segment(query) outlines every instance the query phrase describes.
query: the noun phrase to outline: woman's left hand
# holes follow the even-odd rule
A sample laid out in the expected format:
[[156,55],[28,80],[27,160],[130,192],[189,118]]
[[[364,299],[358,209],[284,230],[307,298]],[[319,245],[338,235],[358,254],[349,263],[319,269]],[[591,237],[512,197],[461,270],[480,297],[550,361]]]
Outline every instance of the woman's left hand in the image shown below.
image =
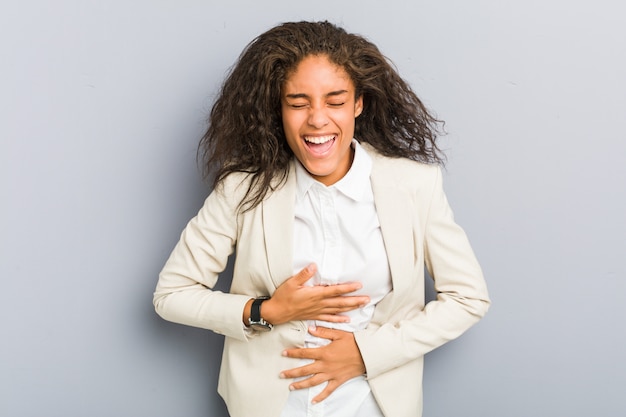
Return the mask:
[[310,359],[315,361],[307,365],[281,372],[281,378],[295,378],[309,376],[308,378],[290,384],[290,390],[303,389],[318,385],[327,381],[327,385],[323,391],[313,399],[313,403],[321,402],[343,383],[357,376],[365,374],[366,369],[361,355],[355,340],[353,333],[324,327],[310,327],[309,331],[312,335],[330,340],[330,344],[316,348],[299,348],[284,350],[283,355],[292,358]]

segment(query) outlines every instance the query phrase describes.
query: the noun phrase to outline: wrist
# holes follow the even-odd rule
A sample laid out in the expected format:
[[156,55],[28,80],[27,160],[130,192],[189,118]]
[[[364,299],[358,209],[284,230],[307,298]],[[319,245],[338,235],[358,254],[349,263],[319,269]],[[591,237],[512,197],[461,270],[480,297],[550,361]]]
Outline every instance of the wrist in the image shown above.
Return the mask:
[[271,298],[263,302],[261,306],[261,313],[263,318],[270,323],[274,325],[280,324],[284,322],[281,318],[280,312],[277,307],[277,303],[275,299]]
[[261,308],[264,303],[270,298],[268,297],[260,297],[253,300],[251,304],[249,317],[248,322],[249,327],[256,331],[262,332],[271,331],[274,325],[266,319],[263,315]]

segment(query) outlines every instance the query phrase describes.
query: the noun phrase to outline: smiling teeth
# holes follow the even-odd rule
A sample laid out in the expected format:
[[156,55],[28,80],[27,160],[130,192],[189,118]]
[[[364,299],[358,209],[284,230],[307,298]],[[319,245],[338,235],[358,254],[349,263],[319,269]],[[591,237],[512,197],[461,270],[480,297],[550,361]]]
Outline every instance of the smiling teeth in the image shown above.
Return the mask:
[[310,137],[304,136],[305,141],[317,144],[322,144],[334,139],[335,136],[331,135],[330,136]]

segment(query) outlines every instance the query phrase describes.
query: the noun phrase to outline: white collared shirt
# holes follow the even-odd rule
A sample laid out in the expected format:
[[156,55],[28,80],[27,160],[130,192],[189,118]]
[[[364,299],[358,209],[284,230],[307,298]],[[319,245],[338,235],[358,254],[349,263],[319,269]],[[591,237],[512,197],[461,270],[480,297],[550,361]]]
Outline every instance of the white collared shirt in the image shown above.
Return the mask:
[[[350,317],[349,323],[310,322],[309,325],[317,325],[352,332],[364,329],[370,322],[376,304],[392,289],[390,273],[370,181],[372,160],[357,141],[353,139],[352,143],[355,153],[351,168],[341,180],[329,187],[313,179],[300,163],[296,164],[296,190],[294,236],[294,274],[312,262],[317,264],[319,275],[311,279],[309,284],[331,285],[344,282],[357,281],[362,283],[362,289],[353,294],[364,294],[370,296],[370,303],[364,307],[344,314]],[[382,416],[364,377],[360,376],[342,384],[329,398],[318,404],[312,405],[311,400],[323,390],[325,383],[309,389],[292,391],[281,416],[290,417],[317,417]],[[307,334],[306,347],[321,347],[330,341]]]

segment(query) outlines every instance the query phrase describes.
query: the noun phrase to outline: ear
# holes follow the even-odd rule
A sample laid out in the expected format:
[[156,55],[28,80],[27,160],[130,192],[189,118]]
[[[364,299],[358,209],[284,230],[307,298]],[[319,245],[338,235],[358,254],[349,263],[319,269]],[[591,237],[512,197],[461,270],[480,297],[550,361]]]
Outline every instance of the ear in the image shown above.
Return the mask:
[[362,95],[358,97],[355,102],[355,115],[354,117],[356,118],[362,113],[363,109],[363,97]]

